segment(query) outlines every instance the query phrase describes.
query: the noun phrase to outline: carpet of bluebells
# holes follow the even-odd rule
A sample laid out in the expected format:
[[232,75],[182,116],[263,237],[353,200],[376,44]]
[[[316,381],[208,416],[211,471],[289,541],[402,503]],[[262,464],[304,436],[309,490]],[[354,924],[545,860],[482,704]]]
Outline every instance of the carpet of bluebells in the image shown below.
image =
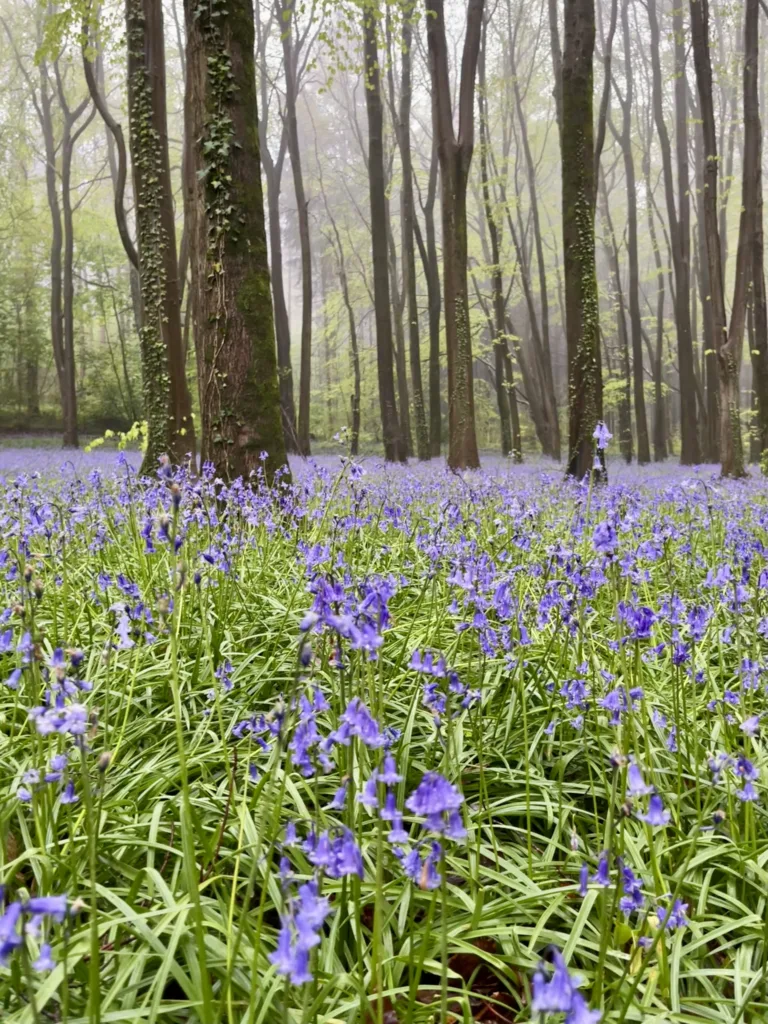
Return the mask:
[[761,477],[722,483],[712,469],[627,471],[610,464],[611,483],[565,483],[559,468],[493,463],[481,472],[453,475],[437,464],[396,469],[335,459],[297,465],[268,488],[260,475],[227,487],[206,470],[197,478],[161,465],[154,480],[139,479],[135,460],[107,453],[54,474],[11,465],[6,452],[0,511],[0,1017],[4,1022],[201,1022],[205,1024],[415,1024],[419,1022],[755,1022],[768,1020],[768,824],[766,817],[768,639],[768,486]]

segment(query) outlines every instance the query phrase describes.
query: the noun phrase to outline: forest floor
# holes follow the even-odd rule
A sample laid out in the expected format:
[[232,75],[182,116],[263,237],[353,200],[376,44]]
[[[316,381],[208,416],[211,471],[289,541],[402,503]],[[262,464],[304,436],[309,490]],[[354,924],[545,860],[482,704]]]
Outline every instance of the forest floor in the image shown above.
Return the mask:
[[755,1024],[768,1018],[768,821],[765,804],[768,625],[768,485],[763,477],[723,483],[712,466],[684,472],[672,463],[640,470],[613,460],[607,487],[563,481],[561,467],[488,458],[482,471],[452,475],[441,462],[392,468],[373,457],[343,464],[337,456],[292,462],[293,484],[231,486],[170,473],[139,481],[136,453],[10,447],[0,450],[0,883],[0,1016],[5,1024],[57,1021],[186,1024],[404,1024],[536,1021]]

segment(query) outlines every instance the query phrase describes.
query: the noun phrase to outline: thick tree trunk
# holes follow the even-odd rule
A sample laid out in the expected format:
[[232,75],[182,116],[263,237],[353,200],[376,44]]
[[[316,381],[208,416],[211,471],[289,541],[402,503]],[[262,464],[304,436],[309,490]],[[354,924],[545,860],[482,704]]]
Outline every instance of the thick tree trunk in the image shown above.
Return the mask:
[[254,62],[254,24],[252,0],[229,0],[201,10],[194,0],[184,0],[187,41],[187,79],[185,101],[185,131],[190,142],[186,202],[189,228],[193,310],[202,424],[201,459],[215,464],[217,474],[227,479],[246,475],[264,465],[269,478],[286,460],[281,417],[260,166]]
[[595,35],[594,0],[565,0],[565,41],[562,64],[562,197],[567,345],[569,374],[569,437],[568,474],[580,479],[592,469],[595,425],[603,419],[603,405],[594,226],[595,191],[593,127],[593,66]]
[[446,344],[448,359],[449,435],[448,465],[454,470],[480,466],[475,427],[471,328],[469,312],[466,204],[468,179],[474,143],[474,90],[484,6],[484,0],[469,0],[467,14],[458,103],[459,114],[458,135],[454,132],[443,0],[426,0],[428,41],[432,90],[433,129],[437,142],[441,174],[441,199],[443,234],[443,276]]
[[[704,214],[712,311],[713,347],[717,352],[720,404],[720,447],[722,476],[741,477],[745,471],[740,419],[740,394],[739,375],[745,322],[749,259],[749,206],[754,212],[754,204],[749,198],[744,202],[739,234],[739,243],[730,329],[726,331],[726,316],[717,208],[718,190],[718,160],[712,89],[712,74],[709,44],[709,0],[690,0],[692,42],[704,141],[705,162],[702,204]],[[748,162],[745,137],[745,171]],[[745,186],[749,189],[748,176],[745,172]]]
[[375,11],[366,4],[362,8],[367,116],[368,120],[368,166],[371,220],[371,234],[379,395],[385,458],[389,461],[406,461],[406,450],[398,416],[395,394],[392,316],[390,301],[385,170],[384,163],[383,113],[376,30]]
[[140,334],[145,415],[147,422],[147,445],[142,469],[149,474],[156,469],[159,457],[167,454],[177,464],[195,447],[190,395],[187,385],[181,322],[180,289],[173,196],[168,149],[163,21],[161,4],[154,0],[126,0],[126,34],[128,54],[128,95],[130,144],[134,183],[142,315]]
[[[310,419],[312,340],[312,265],[308,202],[304,186],[297,116],[298,70],[298,55],[293,36],[294,9],[289,0],[275,0],[275,10],[283,45],[285,88],[285,117],[288,150],[291,163],[297,211],[301,260],[302,286],[302,318],[300,360],[298,431],[298,443],[300,454],[310,455]],[[279,328],[283,345],[282,333],[285,326],[281,323]]]
[[[700,461],[696,415],[695,392],[689,294],[690,286],[689,265],[684,255],[690,250],[684,236],[689,237],[690,228],[685,212],[681,211],[680,222],[676,208],[670,144],[663,111],[661,66],[660,61],[661,41],[655,0],[648,0],[647,8],[649,17],[653,112],[661,151],[665,193],[675,279],[675,316],[680,384],[681,464],[694,464]],[[678,159],[682,158],[682,165],[678,167],[678,178],[681,192],[689,187],[687,169],[687,119],[686,106],[680,107],[678,98],[681,84],[685,90],[684,78],[676,89],[677,137]],[[678,43],[676,47],[677,75],[684,75],[685,53]]]

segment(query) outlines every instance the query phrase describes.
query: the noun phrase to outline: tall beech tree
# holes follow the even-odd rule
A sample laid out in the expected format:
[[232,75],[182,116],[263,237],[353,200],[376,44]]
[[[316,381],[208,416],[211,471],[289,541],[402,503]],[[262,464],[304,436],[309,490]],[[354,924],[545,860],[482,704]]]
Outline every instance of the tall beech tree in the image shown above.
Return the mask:
[[403,11],[401,50],[401,66],[399,103],[395,109],[391,62],[390,57],[390,93],[392,97],[392,115],[401,163],[401,246],[408,332],[408,349],[413,401],[413,415],[416,449],[419,460],[430,458],[430,449],[421,366],[415,247],[415,207],[411,145],[411,126],[413,43],[413,3],[407,3]]
[[140,339],[145,418],[147,425],[147,442],[142,469],[149,473],[156,468],[159,457],[166,454],[178,463],[188,451],[194,453],[195,440],[182,337],[180,282],[167,130],[165,56],[162,5],[154,0],[127,0],[126,11],[129,135],[134,186],[141,304]]
[[426,198],[421,204],[425,224],[423,236],[419,225],[418,218],[414,218],[414,228],[427,288],[429,335],[429,438],[430,456],[435,457],[440,455],[442,433],[440,343],[441,293],[439,264],[437,250],[434,209],[437,193],[438,171],[439,165],[436,143],[433,138]]
[[474,468],[480,466],[475,424],[471,329],[469,311],[467,233],[467,187],[474,145],[474,104],[475,80],[484,12],[484,0],[468,0],[465,35],[458,92],[458,134],[454,128],[443,0],[426,0],[428,41],[432,95],[433,129],[437,144],[441,175],[441,204],[443,235],[443,283],[448,375],[449,433],[448,465],[453,469]]
[[294,379],[292,366],[290,325],[285,294],[280,199],[283,172],[288,140],[287,123],[283,117],[277,155],[273,158],[268,145],[269,105],[270,80],[267,62],[267,43],[274,12],[264,25],[259,18],[255,19],[257,38],[261,106],[259,124],[260,153],[266,182],[269,229],[271,281],[273,301],[282,417],[287,451],[299,452],[299,445],[294,390]]
[[218,474],[226,478],[246,475],[263,465],[261,453],[266,450],[265,471],[270,478],[285,461],[285,446],[281,418],[275,340],[262,193],[254,57],[254,22],[252,0],[184,0],[187,41],[187,72],[185,102],[185,129],[189,144],[190,172],[186,180],[185,199],[189,228],[193,310],[202,426],[201,457],[214,463]]
[[675,97],[679,195],[676,205],[670,142],[664,116],[661,64],[661,38],[657,10],[657,0],[648,0],[647,5],[650,40],[653,114],[661,153],[665,196],[675,282],[675,317],[680,387],[681,464],[696,464],[700,459],[696,412],[692,331],[690,311],[690,235],[687,162],[687,102],[685,80],[678,83],[677,77],[685,74],[685,45],[682,36],[682,15],[679,9],[675,9],[673,25],[676,37],[676,83]]
[[596,30],[594,0],[565,0],[564,43],[562,58],[561,100],[562,104],[561,157],[566,329],[569,381],[569,445],[567,473],[579,479],[591,470],[593,463],[593,433],[596,425],[603,417],[603,401],[595,247],[594,217],[596,194],[593,116],[593,67]]
[[759,98],[759,0],[746,0],[744,29],[745,53],[743,77],[744,133],[742,217],[747,215],[744,243],[750,247],[753,321],[753,336],[750,348],[753,375],[752,383],[755,400],[756,419],[752,427],[758,453],[762,456],[768,449],[768,315],[764,269],[763,204],[762,185],[762,134]]
[[298,445],[301,455],[310,454],[310,418],[312,343],[312,259],[308,203],[304,181],[297,113],[298,86],[300,75],[300,56],[311,19],[305,32],[297,36],[296,5],[289,0],[275,0],[275,10],[281,35],[284,59],[285,95],[285,117],[288,151],[290,158],[296,204],[301,260],[302,308],[298,421]]
[[754,140],[745,138],[744,172],[747,195],[742,197],[742,210],[730,326],[727,328],[718,215],[718,145],[714,112],[711,59],[709,41],[709,0],[690,0],[692,46],[702,122],[705,164],[702,202],[709,275],[709,287],[712,315],[712,346],[717,353],[720,407],[720,451],[722,476],[741,477],[745,472],[740,417],[740,393],[739,376],[746,318],[748,275],[750,260],[749,229],[755,206],[755,196],[749,194],[754,188],[754,174],[747,176],[749,158],[747,143],[752,148],[751,161],[754,162]]
[[642,320],[640,307],[637,192],[632,133],[632,125],[634,94],[634,79],[629,22],[629,0],[622,0],[621,15],[623,54],[624,90],[623,94],[614,78],[614,89],[622,112],[621,127],[618,137],[624,164],[627,210],[627,249],[628,277],[627,296],[633,367],[633,390],[638,464],[647,464],[650,460],[650,446],[644,390],[642,338]]
[[365,94],[368,125],[368,172],[371,226],[371,237],[379,398],[385,456],[388,461],[406,461],[405,441],[401,429],[395,395],[392,313],[390,301],[386,181],[384,162],[384,124],[378,51],[376,11],[370,3],[362,3]]

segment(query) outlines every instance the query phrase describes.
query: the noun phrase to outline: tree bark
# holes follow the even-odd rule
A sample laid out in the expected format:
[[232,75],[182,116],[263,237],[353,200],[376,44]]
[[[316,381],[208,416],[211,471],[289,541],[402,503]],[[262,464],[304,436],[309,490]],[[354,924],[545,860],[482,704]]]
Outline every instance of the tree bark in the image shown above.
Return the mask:
[[[692,42],[702,124],[705,159],[702,205],[704,214],[712,311],[713,347],[717,353],[720,405],[720,440],[721,472],[723,476],[741,477],[745,474],[740,418],[740,396],[739,375],[745,323],[749,256],[748,231],[749,219],[743,197],[733,301],[730,328],[726,331],[726,316],[717,208],[718,192],[718,160],[712,89],[712,74],[709,44],[709,0],[690,0]],[[745,186],[749,177],[745,174]]]
[[628,335],[625,304],[621,282],[621,272],[618,246],[610,211],[608,191],[603,176],[599,186],[601,202],[601,214],[607,236],[603,240],[610,272],[618,335],[621,371],[622,387],[618,402],[618,417],[619,425],[618,438],[620,451],[627,464],[631,463],[633,454],[633,441],[631,415],[631,378]]
[[441,309],[440,276],[437,252],[434,207],[437,189],[438,159],[436,144],[433,140],[427,195],[422,208],[425,222],[424,239],[419,228],[418,219],[414,218],[414,230],[420,252],[427,289],[429,333],[429,444],[431,457],[439,457],[441,450],[442,416],[441,412],[440,361],[440,321]]
[[482,40],[478,68],[478,96],[480,139],[480,168],[484,211],[490,243],[490,271],[493,307],[493,317],[490,326],[494,355],[495,387],[500,424],[501,453],[505,456],[513,455],[515,462],[522,463],[522,448],[519,417],[514,380],[512,376],[507,377],[507,369],[511,370],[506,333],[506,318],[500,250],[500,227],[496,217],[488,173],[488,150],[490,146],[488,123],[485,63],[487,28],[487,20],[484,20]]
[[389,461],[406,461],[406,450],[396,406],[393,358],[392,315],[390,301],[385,170],[384,164],[383,114],[376,28],[376,13],[367,3],[362,8],[367,117],[368,121],[368,166],[371,221],[371,233],[379,397],[385,458]]
[[[310,454],[310,419],[312,340],[312,265],[308,202],[306,196],[303,177],[297,115],[298,69],[298,48],[294,43],[293,35],[295,7],[290,5],[290,0],[275,0],[275,10],[281,34],[284,58],[285,94],[285,111],[288,151],[291,163],[297,211],[301,259],[302,285],[302,317],[300,359],[299,403],[298,424],[298,445],[300,453],[305,456]],[[281,322],[280,328],[281,336],[284,326]]]
[[142,316],[140,335],[145,416],[147,423],[147,442],[142,469],[148,475],[156,469],[159,457],[167,455],[177,464],[189,453],[194,454],[195,440],[182,337],[180,290],[173,197],[168,148],[164,40],[162,7],[158,0],[127,0],[126,9],[129,129],[134,185]]
[[410,411],[410,401],[407,374],[407,367],[403,321],[406,305],[405,280],[401,289],[398,266],[397,251],[392,224],[389,200],[385,202],[386,220],[386,228],[392,309],[395,366],[399,420],[407,457],[412,457],[414,453]]
[[421,461],[431,457],[422,378],[414,235],[415,211],[410,127],[412,96],[412,81],[413,13],[407,9],[403,15],[400,90],[398,110],[395,120],[396,135],[401,161],[402,182],[401,187],[401,230],[403,278],[403,285],[405,292],[408,329],[408,348],[413,400],[413,415],[415,431],[416,453]]
[[443,275],[446,341],[448,360],[449,438],[448,464],[453,470],[479,467],[479,456],[475,428],[471,328],[469,312],[466,203],[468,179],[474,143],[474,102],[475,80],[485,0],[469,0],[458,97],[458,136],[454,131],[443,0],[426,0],[428,41],[432,94],[433,128],[437,143],[441,174],[443,241]]
[[620,140],[624,164],[627,201],[628,301],[633,365],[633,391],[637,440],[637,460],[640,465],[650,462],[650,449],[644,387],[642,337],[642,323],[639,292],[638,222],[637,213],[637,189],[632,142],[632,115],[634,95],[634,81],[629,24],[629,0],[622,0],[621,16],[624,54],[625,96],[618,99],[623,113]]
[[201,457],[213,463],[219,476],[229,479],[263,468],[270,479],[286,459],[281,416],[261,179],[254,57],[254,22],[252,0],[215,0],[201,11],[195,0],[184,0],[187,35],[187,75],[185,99],[185,126],[190,164],[185,197],[189,228],[193,310],[202,424]]
[[596,424],[603,419],[603,404],[599,331],[599,314],[595,259],[594,209],[595,205],[593,122],[593,67],[595,36],[594,0],[565,0],[565,41],[562,64],[562,199],[567,347],[569,375],[569,439],[568,474],[579,479],[591,471],[593,464],[593,434]]
[[[515,54],[515,33],[510,41],[510,55],[512,84],[525,164],[538,273],[540,313],[541,317],[540,332],[537,322],[536,329],[541,341],[541,370],[544,382],[543,397],[547,407],[546,412],[550,427],[550,455],[558,461],[561,457],[561,438],[552,364],[549,317],[549,304],[542,232],[541,228],[535,166],[529,140],[527,120],[523,107]],[[529,302],[529,314],[533,320],[536,316],[534,303]]]
[[[675,279],[675,316],[680,387],[681,464],[694,464],[700,461],[696,414],[689,294],[690,286],[689,266],[684,254],[689,250],[684,241],[685,231],[680,227],[687,223],[683,210],[679,221],[676,207],[670,144],[663,112],[660,54],[661,44],[656,5],[656,0],[648,0],[647,6],[649,19],[653,111],[662,159],[664,185]],[[678,156],[684,156],[683,167],[678,168],[678,177],[681,191],[688,188],[687,163],[687,116],[685,107],[680,108],[678,100],[679,88],[676,88],[676,99]],[[684,49],[680,68],[680,43],[676,47],[677,75],[684,74]],[[685,137],[685,153],[681,152],[683,147]]]
[[284,120],[277,157],[273,159],[269,148],[267,136],[268,119],[268,81],[266,47],[266,34],[257,16],[256,23],[258,51],[260,64],[259,77],[261,100],[261,116],[259,120],[260,150],[267,188],[270,262],[282,418],[287,452],[299,453],[291,353],[290,325],[285,296],[283,269],[282,236],[280,217],[280,198],[284,160],[287,147],[287,130]]
[[[751,226],[751,262],[753,334],[750,345],[756,417],[753,427],[759,458],[768,450],[768,315],[764,270],[763,203],[762,188],[762,135],[759,102],[759,61],[758,0],[746,0],[745,29],[744,107],[745,129],[744,152],[744,174],[752,179],[750,201],[754,203]],[[751,162],[747,170],[747,158]]]

